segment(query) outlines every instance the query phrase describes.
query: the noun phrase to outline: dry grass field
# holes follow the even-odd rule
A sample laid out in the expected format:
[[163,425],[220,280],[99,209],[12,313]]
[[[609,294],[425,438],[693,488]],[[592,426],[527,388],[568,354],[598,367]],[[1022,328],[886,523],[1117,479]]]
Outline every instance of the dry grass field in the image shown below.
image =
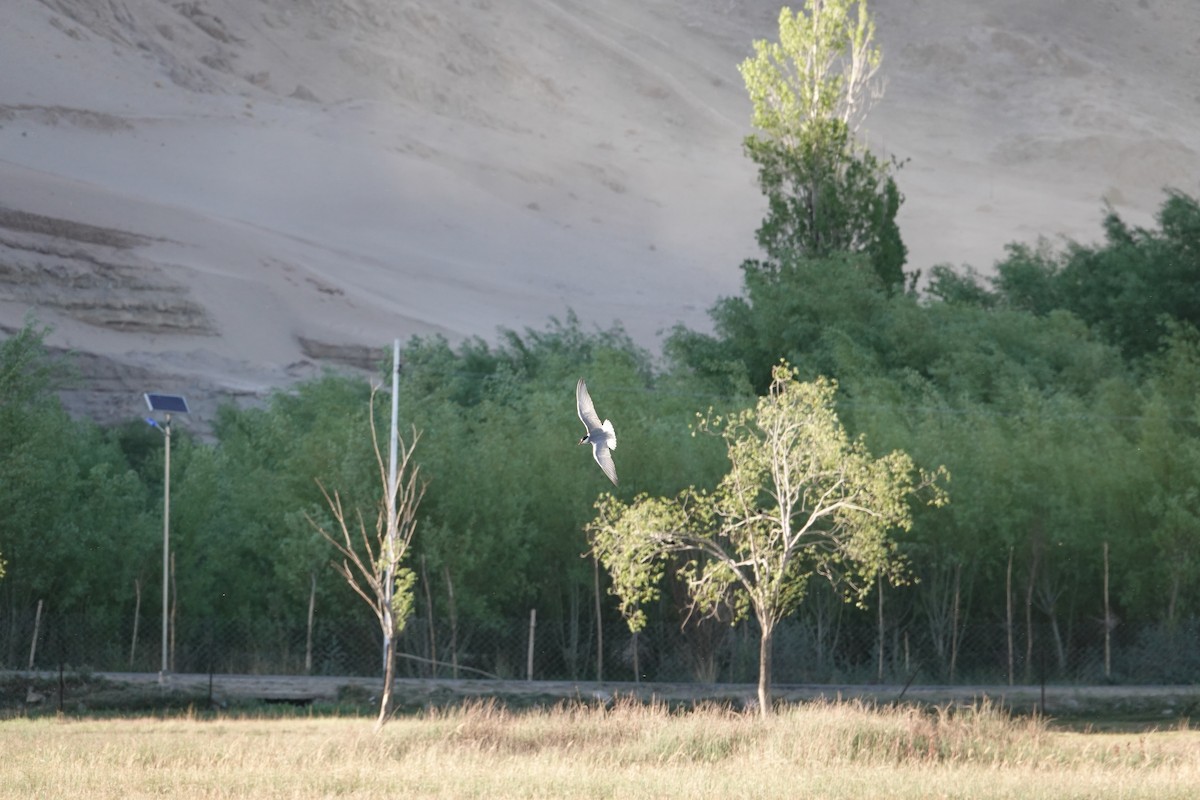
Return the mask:
[[17,718],[0,723],[0,797],[180,798],[437,797],[473,798],[704,798],[730,796],[764,798],[1193,798],[1200,783],[1200,732],[1181,724],[1170,730],[1128,733],[1061,731],[1039,718],[1013,717],[988,703],[967,708],[870,707],[854,702],[793,705],[769,720],[714,706],[684,712],[629,702],[610,708],[577,704],[513,712],[493,703],[478,702],[396,719],[376,734],[369,718],[293,716],[272,719],[229,714],[111,719]]

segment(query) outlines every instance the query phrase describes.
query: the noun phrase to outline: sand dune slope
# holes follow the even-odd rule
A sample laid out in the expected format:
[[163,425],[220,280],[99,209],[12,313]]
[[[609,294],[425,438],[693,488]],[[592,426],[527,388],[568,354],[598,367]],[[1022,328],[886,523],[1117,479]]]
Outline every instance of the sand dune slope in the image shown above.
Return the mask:
[[[755,38],[774,35],[779,4],[750,0],[527,0],[515,4],[486,0],[113,0],[12,0],[0,35],[0,326],[12,330],[31,312],[55,327],[51,343],[83,353],[85,384],[67,396],[73,407],[106,420],[137,415],[140,391],[159,389],[188,393],[202,425],[222,397],[253,396],[310,374],[323,363],[368,364],[391,338],[430,333],[491,338],[497,327],[537,327],[572,308],[589,325],[620,323],[651,349],[672,324],[705,327],[705,311],[718,296],[738,291],[738,262],[752,255],[763,204],[739,142],[748,131],[749,106],[735,68]],[[987,269],[1009,241],[1059,236],[1094,239],[1105,199],[1136,221],[1147,222],[1166,184],[1196,192],[1200,162],[1200,95],[1193,72],[1200,55],[1200,7],[1186,0],[1047,4],[1036,0],[880,0],[873,4],[889,89],[865,127],[874,148],[909,160],[898,177],[907,200],[900,218],[913,269],[947,261]]]

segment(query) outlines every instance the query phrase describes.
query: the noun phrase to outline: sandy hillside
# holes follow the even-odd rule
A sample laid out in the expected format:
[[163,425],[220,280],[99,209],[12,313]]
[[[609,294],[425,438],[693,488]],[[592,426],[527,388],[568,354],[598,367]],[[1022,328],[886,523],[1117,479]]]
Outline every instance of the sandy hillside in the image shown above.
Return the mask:
[[[754,39],[774,35],[779,4],[752,0],[187,0],[8,0],[0,39],[0,327],[14,330],[30,310],[55,327],[52,344],[80,352],[85,382],[67,397],[74,407],[106,420],[137,415],[146,389],[185,392],[201,425],[222,397],[253,395],[314,373],[321,363],[368,364],[391,338],[430,333],[492,337],[497,327],[537,327],[573,308],[589,326],[619,322],[649,348],[676,322],[703,328],[710,303],[739,289],[738,262],[750,255],[763,204],[739,142],[748,130],[749,108],[736,68]],[[1105,198],[1136,222],[1148,222],[1166,184],[1200,190],[1200,6],[1188,0],[1057,2],[1038,0],[878,0],[873,4],[889,87],[865,127],[873,147],[909,161],[898,177],[907,199],[900,219],[913,270],[944,262],[988,269],[1009,241],[1061,236],[1094,240]]]

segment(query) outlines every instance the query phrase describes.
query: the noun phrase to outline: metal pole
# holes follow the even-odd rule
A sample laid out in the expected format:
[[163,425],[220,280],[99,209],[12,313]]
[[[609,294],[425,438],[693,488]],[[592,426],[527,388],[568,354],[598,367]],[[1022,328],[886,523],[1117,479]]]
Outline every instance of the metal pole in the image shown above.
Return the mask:
[[391,412],[391,432],[389,446],[389,490],[392,499],[391,508],[394,515],[395,509],[395,501],[398,449],[398,433],[397,429],[398,413],[398,397],[400,362],[400,339],[395,339],[393,347],[392,385]]
[[393,345],[391,420],[389,443],[389,465],[386,504],[387,514],[385,580],[385,619],[389,622],[384,633],[384,669],[386,674],[387,661],[394,625],[391,618],[391,611],[394,589],[395,539],[397,532],[397,513],[396,509],[398,442],[398,397],[400,340],[396,338]]
[[160,683],[165,683],[168,667],[169,558],[170,468],[170,445],[171,439],[170,416],[168,413],[163,429],[165,438],[163,528],[163,568],[162,591],[162,642],[161,665],[159,679]]

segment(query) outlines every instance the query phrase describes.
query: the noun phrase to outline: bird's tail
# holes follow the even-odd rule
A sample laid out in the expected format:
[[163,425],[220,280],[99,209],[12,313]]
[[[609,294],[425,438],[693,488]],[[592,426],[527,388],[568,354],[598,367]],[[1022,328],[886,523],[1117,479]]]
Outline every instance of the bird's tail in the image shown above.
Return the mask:
[[610,449],[615,449],[617,445],[617,441],[614,428],[610,420],[605,420],[601,426],[608,436],[608,445]]

